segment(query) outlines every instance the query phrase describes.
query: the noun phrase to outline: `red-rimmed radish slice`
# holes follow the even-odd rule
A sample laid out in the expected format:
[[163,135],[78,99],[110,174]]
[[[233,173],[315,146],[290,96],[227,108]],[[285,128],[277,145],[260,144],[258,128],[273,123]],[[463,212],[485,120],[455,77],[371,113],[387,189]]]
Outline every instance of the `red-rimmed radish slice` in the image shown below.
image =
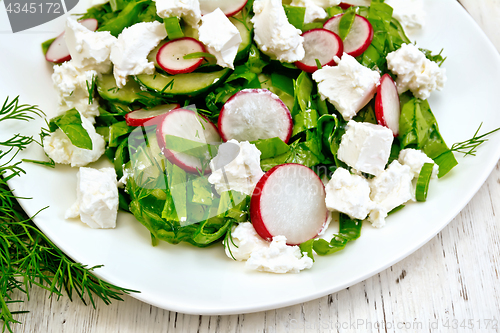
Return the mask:
[[399,122],[401,113],[399,96],[396,84],[389,74],[384,74],[381,79],[378,87],[377,88],[377,94],[375,100],[375,114],[378,124],[379,124],[388,128],[392,131],[395,137],[399,135]]
[[206,53],[206,50],[203,44],[195,39],[190,37],[184,37],[165,43],[159,50],[156,59],[159,66],[169,74],[173,74],[189,73],[195,70],[202,62],[204,58],[202,57],[191,59],[183,59],[186,55],[199,52]]
[[[47,51],[45,56],[47,61],[54,63],[62,63],[71,59],[71,56],[68,49],[66,42],[64,38],[64,31],[52,42]],[[91,31],[97,30],[98,25],[98,21],[93,18],[88,18],[78,22]]]
[[[202,115],[192,110],[179,108],[171,111],[162,116],[160,121],[157,126],[156,132],[159,146],[167,159],[172,163],[178,166],[184,170],[191,173],[197,173],[203,168],[202,163],[199,158],[185,153],[171,150],[166,147],[165,137],[168,135],[174,136],[204,144],[215,144],[220,142],[221,138],[215,125]],[[202,172],[206,173],[210,173],[210,168],[207,162],[205,168]],[[205,157],[210,159],[210,156]]]
[[85,19],[78,22],[88,29],[92,31],[96,31],[98,27],[98,22],[96,19],[92,18],[87,18],[89,19]]
[[304,165],[291,163],[279,165],[268,171],[258,182],[253,192],[250,204],[250,214],[252,223],[256,231],[262,238],[270,240],[275,236],[286,236],[288,245],[294,245],[302,243],[317,236],[324,227],[327,220],[328,211],[325,202],[326,195],[323,183],[313,171]]
[[210,13],[215,9],[220,8],[225,15],[229,17],[234,15],[243,9],[243,7],[247,4],[248,0],[199,0],[201,13],[203,15]]
[[152,125],[156,122],[152,120],[161,120],[160,116],[172,110],[181,107],[176,103],[174,104],[170,104],[160,105],[152,108],[148,110],[142,109],[135,110],[126,114],[125,118],[127,125],[132,126]]
[[341,39],[337,34],[325,29],[313,29],[303,33],[305,54],[304,58],[300,61],[295,62],[296,67],[306,72],[311,73],[315,72],[318,68],[316,60],[318,60],[322,67],[326,65],[331,66],[336,65],[334,58],[336,56],[340,58],[343,53],[343,44]]
[[350,4],[342,2],[342,3],[339,4],[339,8],[340,7],[344,10],[348,9],[350,7],[354,5]]
[[[372,41],[374,33],[371,23],[365,18],[359,15],[356,15],[353,23],[348,35],[346,37],[343,42],[344,52],[354,57],[356,57],[360,55],[368,48]],[[324,28],[333,32],[339,35],[339,24],[343,14],[339,14],[334,16],[324,23]]]
[[266,139],[278,137],[286,143],[290,138],[292,133],[293,123],[291,115],[289,110],[279,97],[266,89],[244,89],[231,97],[224,105],[221,110],[218,121],[219,130],[224,141],[234,139],[238,141],[253,141],[261,139]]

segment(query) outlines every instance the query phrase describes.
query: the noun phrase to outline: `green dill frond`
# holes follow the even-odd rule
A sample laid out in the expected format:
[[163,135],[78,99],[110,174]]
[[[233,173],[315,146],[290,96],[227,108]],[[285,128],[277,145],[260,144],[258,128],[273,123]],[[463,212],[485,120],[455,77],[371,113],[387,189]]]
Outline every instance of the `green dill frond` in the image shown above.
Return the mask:
[[464,157],[468,155],[475,156],[478,148],[482,144],[488,140],[485,137],[492,134],[500,129],[500,127],[493,130],[484,134],[477,136],[480,130],[483,123],[481,123],[472,138],[461,142],[454,143],[451,148],[451,151],[453,151],[464,154]]
[[6,120],[20,120],[25,121],[34,120],[36,116],[40,117],[46,115],[35,105],[19,104],[19,95],[13,99],[13,100],[9,102],[9,97],[7,97],[0,110],[0,122]]

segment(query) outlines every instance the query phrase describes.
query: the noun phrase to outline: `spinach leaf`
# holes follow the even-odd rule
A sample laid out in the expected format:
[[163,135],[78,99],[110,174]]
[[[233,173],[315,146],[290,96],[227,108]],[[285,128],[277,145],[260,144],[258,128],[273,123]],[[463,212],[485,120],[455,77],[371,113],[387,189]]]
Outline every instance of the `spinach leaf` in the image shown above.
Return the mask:
[[326,255],[334,253],[344,249],[348,242],[353,241],[360,237],[362,221],[349,218],[346,214],[339,214],[339,233],[333,236],[330,242],[323,239],[313,239],[303,243],[300,246],[301,250],[314,260],[312,249],[319,255]]
[[72,144],[79,148],[90,150],[93,148],[92,141],[86,129],[83,127],[80,113],[76,109],[72,109],[67,111],[63,114],[50,120],[49,125],[50,132],[54,132],[58,127],[67,135],[70,140]]
[[347,10],[342,16],[339,23],[339,36],[343,42],[349,33],[354,22],[354,21],[356,14],[355,8],[356,7],[352,6],[347,9]]
[[414,98],[404,102],[402,109],[400,119],[400,130],[399,137],[401,145],[401,149],[408,147],[420,149],[425,153],[439,165],[439,172],[438,177],[442,177],[458,164],[453,154],[444,141],[439,131],[437,122],[431,110],[427,101]]
[[280,155],[287,153],[290,149],[288,145],[279,138],[275,136],[275,138],[256,140],[258,141],[252,141],[251,143],[256,145],[257,149],[261,150],[261,154],[260,158],[263,159],[271,158]]
[[303,29],[305,13],[307,8],[299,6],[283,5],[285,12],[289,22],[290,23],[296,28],[301,30]]

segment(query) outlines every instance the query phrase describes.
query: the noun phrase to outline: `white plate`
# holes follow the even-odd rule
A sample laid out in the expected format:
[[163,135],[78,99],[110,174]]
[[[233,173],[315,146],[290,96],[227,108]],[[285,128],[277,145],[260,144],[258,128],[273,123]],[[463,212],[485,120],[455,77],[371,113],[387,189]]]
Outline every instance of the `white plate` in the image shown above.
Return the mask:
[[[93,230],[78,222],[64,220],[64,212],[75,200],[76,170],[59,165],[55,170],[40,166],[28,164],[22,165],[28,173],[9,182],[17,195],[34,198],[21,202],[28,214],[35,214],[41,207],[50,206],[35,218],[35,222],[56,244],[75,260],[91,266],[99,264],[105,265],[95,273],[111,283],[142,291],[133,296],[147,303],[170,310],[191,314],[233,314],[266,310],[290,305],[314,299],[337,291],[370,277],[409,255],[433,237],[456,216],[481,186],[500,157],[500,133],[491,137],[490,141],[481,147],[477,157],[459,158],[459,166],[444,178],[432,184],[427,202],[409,205],[403,210],[389,217],[385,228],[378,230],[366,223],[360,238],[338,254],[318,258],[312,269],[298,274],[279,275],[246,271],[243,263],[231,261],[225,256],[222,246],[200,249],[187,245],[172,246],[164,243],[157,247],[151,247],[149,233],[131,216],[121,212],[116,230]],[[448,144],[470,138],[480,123],[484,121],[483,132],[500,126],[500,116],[498,112],[500,85],[500,60],[497,52],[463,8],[454,0],[426,0],[427,26],[417,40],[420,46],[436,51],[444,49],[448,79],[445,90],[431,95],[430,104],[439,123],[441,132]],[[49,116],[53,116],[56,105],[50,77],[51,67],[44,61],[40,48],[40,42],[56,35],[62,30],[64,17],[24,33],[11,34],[3,8],[0,12],[0,42],[2,46],[0,69],[0,99],[20,95],[23,103],[38,104]],[[11,122],[0,127],[0,140],[16,132],[37,134],[42,121],[29,123]],[[43,158],[40,147],[32,146],[22,157]],[[83,3],[72,12],[83,12]]]

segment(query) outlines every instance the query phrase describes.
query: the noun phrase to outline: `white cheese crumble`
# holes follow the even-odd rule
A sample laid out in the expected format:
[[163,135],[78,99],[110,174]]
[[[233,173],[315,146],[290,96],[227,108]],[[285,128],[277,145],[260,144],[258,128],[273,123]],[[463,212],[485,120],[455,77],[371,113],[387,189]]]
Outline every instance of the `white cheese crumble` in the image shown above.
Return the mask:
[[220,145],[218,153],[210,163],[212,173],[207,180],[214,185],[216,190],[219,194],[225,191],[234,190],[249,195],[251,195],[257,183],[264,174],[260,166],[260,157],[261,153],[254,144],[251,144],[247,141],[239,142],[233,139]]
[[52,75],[52,80],[54,84],[54,87],[58,95],[58,100],[60,108],[60,111],[64,111],[75,108],[80,112],[82,116],[93,122],[95,116],[99,115],[98,104],[94,98],[89,105],[89,87],[98,74],[95,70],[88,70],[80,68],[71,60],[63,63],[60,65],[53,65],[54,72]]
[[446,70],[439,67],[437,63],[426,58],[424,54],[413,44],[403,44],[400,49],[388,54],[387,59],[388,68],[397,76],[396,82],[399,94],[409,90],[418,98],[425,100],[429,97],[432,91],[437,90],[442,90],[446,81]]
[[255,15],[251,20],[254,25],[254,39],[261,51],[269,56],[282,62],[293,62],[302,60],[305,55],[303,44],[304,39],[301,35],[301,31],[288,22],[281,0],[256,0],[253,5]]
[[390,155],[391,147],[394,137],[392,131],[386,127],[369,123],[361,122],[357,122],[350,120],[346,126],[346,131],[342,136],[340,145],[338,151],[338,158],[357,171],[371,174],[376,176],[382,173],[388,161]]
[[91,168],[81,168],[77,174],[77,200],[66,213],[65,219],[80,217],[81,221],[92,228],[116,228],[116,222],[119,199],[117,186],[116,173],[114,168],[104,168],[99,170]]
[[265,241],[258,235],[250,222],[241,223],[232,230],[233,245],[230,239],[226,245],[226,255],[240,261],[247,260],[245,266],[249,269],[274,273],[298,273],[302,270],[311,268],[313,264],[312,259],[302,253],[298,246],[292,246],[286,245],[286,236],[274,236],[272,242]]
[[156,4],[157,13],[159,17],[163,18],[167,18],[175,16],[183,19],[190,25],[196,29],[201,18],[201,12],[200,7],[199,0],[154,0]]
[[269,247],[269,242],[260,237],[255,230],[251,222],[243,222],[245,223],[240,223],[232,229],[231,233],[232,241],[229,239],[225,245],[225,251],[227,256],[236,260],[241,261],[248,260],[253,252],[260,248]]
[[315,0],[292,0],[291,4],[289,5],[294,6],[301,7],[305,7],[305,10],[304,23],[311,23],[318,19],[324,19],[328,16],[327,15],[326,11],[319,5],[317,5]]
[[358,219],[362,220],[366,218],[368,214],[374,207],[374,205],[370,197],[370,187],[368,182],[363,176],[352,174],[347,170],[343,168],[337,168],[325,188],[326,193],[326,197],[325,201],[328,209],[332,211],[338,211],[343,213],[354,219]]
[[112,45],[116,42],[116,38],[107,31],[95,32],[88,29],[73,18],[69,17],[66,22],[64,37],[73,63],[76,67],[95,70],[99,73],[109,72],[111,69],[110,54]]
[[123,30],[118,37],[117,42],[112,46],[110,58],[114,65],[113,71],[117,86],[121,88],[126,84],[128,75],[151,74],[154,72],[154,63],[147,60],[148,54],[158,45],[160,41],[166,38],[167,34],[164,25],[156,21],[154,22],[141,22]]
[[65,133],[60,128],[43,139],[43,147],[48,156],[57,163],[62,164],[69,164],[73,167],[81,167],[96,161],[104,154],[105,148],[105,142],[102,136],[96,132],[92,124],[85,117],[81,116],[82,125],[89,135],[91,139],[93,147],[92,150],[90,150],[79,148],[73,145]]
[[393,17],[397,19],[401,24],[405,31],[410,31],[416,29],[420,29],[424,26],[425,22],[425,14],[423,2],[422,0],[387,0],[384,2],[393,8]]
[[385,225],[385,218],[391,210],[405,203],[410,200],[414,200],[414,192],[412,183],[413,175],[412,171],[409,166],[402,165],[397,161],[393,161],[382,173],[374,178],[370,182],[371,192],[370,196],[375,205],[375,207],[369,216],[369,220],[374,227],[381,227]]
[[408,148],[400,151],[399,155],[398,160],[401,164],[409,166],[415,178],[418,178],[422,167],[426,163],[433,163],[433,169],[431,177],[432,179],[436,179],[438,175],[439,171],[439,166],[430,158],[423,152],[419,150],[415,149]]
[[335,61],[339,64],[336,66],[325,66],[313,73],[312,77],[318,83],[318,91],[322,99],[326,99],[335,106],[345,120],[349,120],[353,118],[359,110],[367,104],[373,97],[380,79],[380,75],[377,71],[373,71],[357,62],[355,58],[345,53],[340,60],[335,56]]
[[239,31],[235,26],[218,7],[216,10],[202,17],[202,23],[198,31],[199,33],[199,40],[207,46],[209,53],[215,56],[217,60],[217,64],[223,67],[228,67],[234,69],[234,60],[238,52],[238,48],[242,41]]

